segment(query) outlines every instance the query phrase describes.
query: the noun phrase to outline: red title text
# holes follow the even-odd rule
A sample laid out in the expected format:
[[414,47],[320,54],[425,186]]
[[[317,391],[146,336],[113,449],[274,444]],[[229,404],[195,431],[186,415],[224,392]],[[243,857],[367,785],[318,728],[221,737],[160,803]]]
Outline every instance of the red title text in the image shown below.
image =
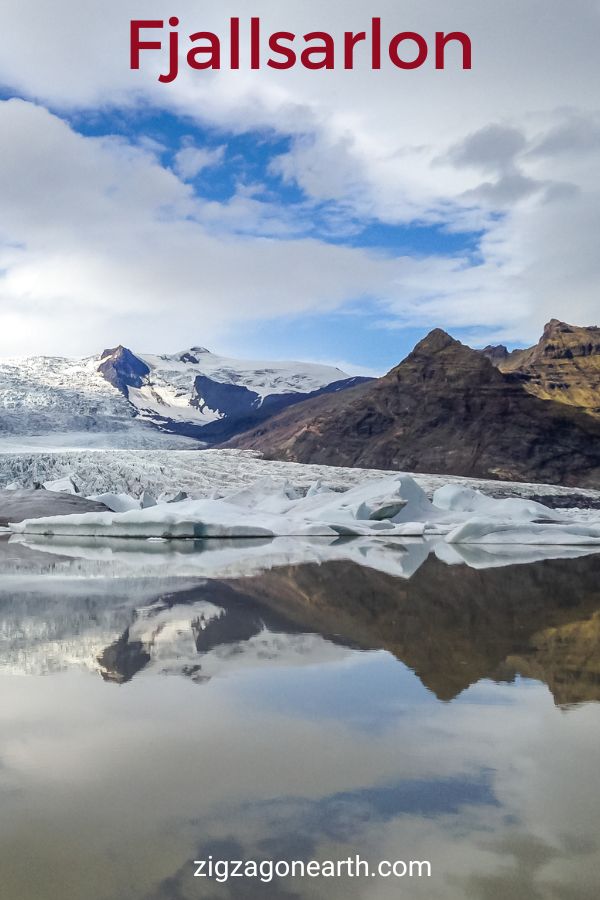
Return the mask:
[[142,54],[163,53],[164,65],[157,79],[164,84],[173,83],[184,65],[193,70],[248,69],[258,70],[264,67],[277,70],[287,70],[298,66],[308,70],[352,69],[366,66],[376,71],[390,65],[401,70],[418,69],[428,64],[439,70],[451,67],[467,70],[472,69],[472,44],[468,35],[460,31],[434,33],[429,39],[415,31],[399,31],[390,36],[384,35],[380,17],[373,17],[365,31],[346,31],[337,37],[325,31],[313,31],[300,35],[290,31],[266,32],[259,17],[253,17],[242,23],[239,17],[232,17],[225,35],[209,31],[197,31],[185,36],[179,30],[179,17],[173,16],[167,21],[155,19],[131,21],[130,46],[130,64],[132,71],[142,68]]

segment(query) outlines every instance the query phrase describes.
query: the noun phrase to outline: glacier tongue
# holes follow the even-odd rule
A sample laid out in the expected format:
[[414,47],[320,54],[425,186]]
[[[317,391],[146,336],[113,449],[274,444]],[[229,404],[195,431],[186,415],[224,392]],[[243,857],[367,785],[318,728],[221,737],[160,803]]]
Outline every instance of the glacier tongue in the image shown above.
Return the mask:
[[100,356],[81,359],[71,359],[48,357],[16,358],[0,360],[0,450],[17,452],[29,449],[74,449],[115,447],[126,448],[170,448],[197,447],[198,443],[188,438],[161,434],[138,416],[136,410],[123,394],[98,372]]
[[[172,447],[198,446],[201,430],[207,426],[218,427],[214,433],[206,431],[206,440],[223,440],[259,416],[263,418],[316,392],[353,385],[354,380],[335,367],[311,363],[240,360],[220,356],[198,347],[173,355],[139,355],[121,345],[98,356],[79,359],[52,357],[15,358],[0,360],[0,448],[40,446],[54,446],[75,449],[90,447],[128,448],[157,446]],[[160,437],[161,432],[179,437]]]

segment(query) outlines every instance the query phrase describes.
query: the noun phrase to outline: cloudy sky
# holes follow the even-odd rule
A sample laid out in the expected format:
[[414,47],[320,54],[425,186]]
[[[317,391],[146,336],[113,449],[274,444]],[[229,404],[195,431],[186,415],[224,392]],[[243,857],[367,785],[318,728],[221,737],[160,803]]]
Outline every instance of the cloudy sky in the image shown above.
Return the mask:
[[[172,352],[195,343],[236,355],[317,359],[344,364],[352,371],[382,371],[396,363],[429,327],[442,326],[469,343],[532,343],[549,317],[600,325],[600,56],[600,0],[379,0],[375,7],[356,0],[255,0],[254,4],[150,0],[3,0],[0,46],[0,354],[89,354],[121,342],[141,351]],[[129,69],[129,23],[132,18],[166,18],[179,15],[182,35],[206,29],[226,34],[229,16],[261,15],[264,31],[361,30],[380,14],[385,35],[410,29],[431,38],[436,30],[468,32],[473,42],[473,68],[400,70],[388,65],[375,72],[360,63],[354,71],[259,70],[185,72],[171,85],[158,84],[157,74],[167,68],[163,53],[143,53],[141,71]]]

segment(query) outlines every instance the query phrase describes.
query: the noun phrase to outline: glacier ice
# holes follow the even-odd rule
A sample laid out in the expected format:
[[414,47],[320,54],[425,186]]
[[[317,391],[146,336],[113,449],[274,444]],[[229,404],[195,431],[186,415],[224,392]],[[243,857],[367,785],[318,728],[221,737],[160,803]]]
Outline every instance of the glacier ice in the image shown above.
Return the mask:
[[213,499],[189,499],[174,503],[158,502],[147,492],[143,492],[138,508],[125,509],[129,501],[112,497],[111,511],[34,518],[11,526],[15,533],[93,537],[164,538],[243,538],[295,536],[314,537],[356,536],[410,537],[443,536],[448,544],[504,543],[566,545],[600,545],[600,514],[580,522],[567,513],[552,510],[540,503],[517,497],[494,499],[463,485],[448,485],[434,492],[432,501],[410,475],[396,472],[351,486],[343,491],[329,491],[316,484],[302,492],[289,481],[278,482],[268,475],[243,488]]

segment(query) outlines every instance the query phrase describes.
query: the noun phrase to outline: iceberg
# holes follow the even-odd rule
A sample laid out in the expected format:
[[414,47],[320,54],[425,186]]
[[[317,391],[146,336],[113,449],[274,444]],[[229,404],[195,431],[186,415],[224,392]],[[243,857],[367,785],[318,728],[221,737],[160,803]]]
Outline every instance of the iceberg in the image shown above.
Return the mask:
[[568,545],[583,546],[600,545],[600,523],[570,523],[566,521],[546,523],[532,522],[522,523],[522,522],[480,517],[474,517],[459,525],[445,537],[448,544],[509,544],[532,545],[552,545],[557,546]]
[[146,491],[139,500],[123,494],[94,494],[109,510],[31,518],[9,526],[14,533],[48,536],[70,536],[98,538],[187,539],[305,537],[338,538],[343,537],[420,538],[441,540],[448,544],[600,545],[600,514],[595,511],[555,511],[532,499],[515,497],[496,499],[466,485],[453,483],[437,488],[431,501],[424,490],[409,474],[394,473],[341,489],[334,489],[318,480],[307,487],[275,479],[270,475],[228,492],[215,491],[211,498],[183,499],[175,503],[157,500]]
[[372,481],[343,492],[335,492],[315,486],[304,495],[287,483],[280,484],[266,478],[245,489],[219,499],[184,500],[174,504],[163,503],[124,510],[129,501],[121,495],[94,495],[111,507],[111,511],[29,519],[11,526],[13,532],[30,534],[146,538],[240,538],[290,536],[336,537],[341,536],[387,535],[423,537],[428,519],[435,519],[435,510],[422,489],[408,476],[399,474]]

